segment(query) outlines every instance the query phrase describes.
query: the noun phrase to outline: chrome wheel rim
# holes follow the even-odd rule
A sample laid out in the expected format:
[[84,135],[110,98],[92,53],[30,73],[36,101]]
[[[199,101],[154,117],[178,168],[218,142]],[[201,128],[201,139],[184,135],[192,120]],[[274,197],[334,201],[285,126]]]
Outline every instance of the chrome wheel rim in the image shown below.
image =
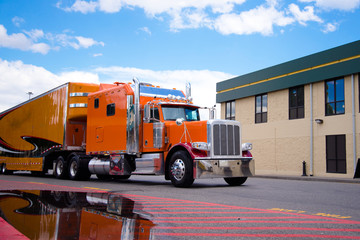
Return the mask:
[[73,178],[77,173],[78,169],[77,163],[74,161],[72,161],[70,167],[70,174]]
[[58,161],[57,165],[56,166],[56,172],[59,177],[63,172],[64,166],[64,165],[62,161]]
[[171,172],[174,178],[178,181],[180,181],[185,175],[185,164],[183,160],[182,159],[178,159],[174,161],[174,162],[171,166]]

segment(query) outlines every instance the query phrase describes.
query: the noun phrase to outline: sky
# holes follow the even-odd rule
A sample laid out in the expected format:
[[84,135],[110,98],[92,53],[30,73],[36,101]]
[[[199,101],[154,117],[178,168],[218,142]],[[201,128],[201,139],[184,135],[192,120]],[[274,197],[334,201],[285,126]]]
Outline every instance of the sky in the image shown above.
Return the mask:
[[0,0],[0,112],[19,104],[29,99],[29,92],[33,92],[33,97],[67,82],[85,82],[98,83],[131,82],[134,76],[141,81],[164,87],[176,88],[185,91],[186,81],[192,84],[192,95],[195,104],[206,107],[212,107],[216,102],[216,83],[225,80],[355,41],[360,40],[360,0],[180,0],[11,0]]

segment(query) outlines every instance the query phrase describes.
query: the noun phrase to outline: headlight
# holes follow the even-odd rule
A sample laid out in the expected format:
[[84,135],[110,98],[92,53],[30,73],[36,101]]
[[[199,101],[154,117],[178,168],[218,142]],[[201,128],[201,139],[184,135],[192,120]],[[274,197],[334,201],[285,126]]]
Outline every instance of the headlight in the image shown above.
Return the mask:
[[250,143],[243,143],[242,146],[242,151],[247,151],[252,150],[252,144]]
[[192,145],[192,147],[197,149],[206,151],[210,151],[210,144],[209,144],[205,142],[193,142]]

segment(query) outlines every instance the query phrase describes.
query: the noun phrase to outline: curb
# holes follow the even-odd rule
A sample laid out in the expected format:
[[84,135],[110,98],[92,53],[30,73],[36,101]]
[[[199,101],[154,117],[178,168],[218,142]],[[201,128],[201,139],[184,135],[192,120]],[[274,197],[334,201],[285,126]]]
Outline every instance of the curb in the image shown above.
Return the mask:
[[257,178],[278,179],[289,180],[308,181],[312,181],[327,182],[346,183],[351,183],[360,184],[360,179],[355,179],[335,178],[318,177],[310,176],[295,176],[275,175],[256,175],[253,177]]

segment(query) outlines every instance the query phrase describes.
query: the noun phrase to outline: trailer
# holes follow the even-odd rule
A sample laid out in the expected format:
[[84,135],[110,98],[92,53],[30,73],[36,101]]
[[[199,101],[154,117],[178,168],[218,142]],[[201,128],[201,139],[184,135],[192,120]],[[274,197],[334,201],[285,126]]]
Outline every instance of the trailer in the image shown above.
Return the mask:
[[181,90],[161,88],[134,79],[132,83],[97,84],[75,83],[67,83],[0,114],[0,168],[2,173],[7,174],[19,170],[28,170],[35,174],[43,174],[52,169],[55,177],[76,180],[87,180],[93,173],[99,178],[109,178],[126,179],[135,174],[164,175],[166,180],[170,180],[175,187],[189,187],[197,178],[224,178],[229,185],[242,185],[249,176],[253,176],[255,172],[254,161],[250,152],[252,145],[241,141],[241,126],[239,122],[231,120],[200,120],[199,107],[192,103],[190,84],[186,90],[186,94]]

